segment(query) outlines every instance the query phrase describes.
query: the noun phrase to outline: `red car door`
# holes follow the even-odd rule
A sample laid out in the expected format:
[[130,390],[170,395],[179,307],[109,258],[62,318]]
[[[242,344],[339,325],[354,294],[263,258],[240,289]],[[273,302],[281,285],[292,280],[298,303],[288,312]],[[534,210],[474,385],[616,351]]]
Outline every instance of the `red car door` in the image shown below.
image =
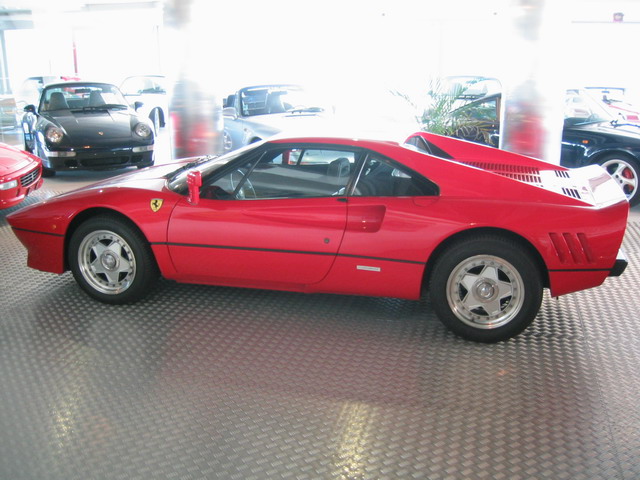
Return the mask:
[[347,204],[343,195],[355,157],[353,152],[313,148],[279,148],[261,156],[259,162],[242,160],[216,177],[203,183],[199,204],[193,205],[185,199],[174,208],[168,229],[169,251],[180,280],[187,281],[245,286],[265,286],[297,289],[295,285],[313,284],[322,280],[331,268],[341,243],[346,224]]
[[438,187],[427,179],[390,160],[374,154],[369,156],[354,188],[353,195],[348,198],[348,217],[344,235],[336,262],[330,274],[323,285],[326,289],[359,294],[415,298],[419,297],[431,232],[434,228],[433,220],[424,215],[424,207],[438,200]]
[[346,222],[346,203],[334,198],[256,200],[203,200],[195,206],[183,201],[176,206],[169,224],[168,235],[169,249],[175,267],[181,277],[191,277],[190,281],[200,281],[228,279],[232,284],[263,282],[289,284],[307,284],[319,282],[329,271],[341,242]]

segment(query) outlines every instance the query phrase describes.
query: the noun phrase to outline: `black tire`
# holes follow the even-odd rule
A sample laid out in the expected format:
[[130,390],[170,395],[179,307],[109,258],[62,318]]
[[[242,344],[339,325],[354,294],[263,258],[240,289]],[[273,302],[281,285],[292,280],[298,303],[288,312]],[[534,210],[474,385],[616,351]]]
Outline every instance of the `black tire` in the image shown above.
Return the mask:
[[50,178],[55,176],[56,174],[55,170],[43,167],[43,169],[42,176],[45,178]]
[[137,169],[141,169],[155,165],[154,164],[154,160],[152,160],[152,161],[143,165],[137,165]]
[[437,260],[432,271],[429,284],[430,296],[434,310],[444,325],[461,337],[478,342],[491,343],[509,339],[520,333],[530,325],[540,309],[543,291],[541,275],[535,262],[522,246],[516,242],[497,236],[483,235],[476,238],[457,242],[448,248]]
[[154,131],[154,135],[156,135],[157,136],[162,125],[160,110],[158,108],[154,108],[151,112],[149,116],[150,120],[152,123]]
[[45,166],[46,161],[47,163],[47,158],[44,152],[35,139],[34,141],[34,154],[41,158],[43,162],[42,166],[43,168],[42,176],[45,178],[50,178],[56,176],[56,171],[52,169]]
[[25,151],[29,152],[30,153],[35,154],[35,144],[34,133],[29,133],[30,141],[27,141],[27,135],[24,131],[29,128],[27,124],[23,124],[23,134],[24,139]]
[[99,215],[88,220],[81,224],[72,235],[68,248],[68,259],[74,278],[83,290],[97,300],[111,304],[131,303],[139,300],[149,293],[159,276],[159,271],[149,244],[138,230],[124,221],[109,215]]
[[604,167],[613,178],[619,183],[632,207],[640,203],[640,162],[633,158],[625,154],[612,153],[604,156],[598,159],[598,164]]

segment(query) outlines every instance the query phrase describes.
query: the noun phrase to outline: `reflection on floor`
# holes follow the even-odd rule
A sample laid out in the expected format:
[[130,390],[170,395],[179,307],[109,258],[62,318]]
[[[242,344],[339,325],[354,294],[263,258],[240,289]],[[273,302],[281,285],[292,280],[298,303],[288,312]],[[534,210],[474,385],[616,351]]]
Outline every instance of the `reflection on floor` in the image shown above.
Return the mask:
[[[83,295],[68,273],[58,277],[26,268],[26,253],[11,232],[4,215],[17,208],[0,212],[0,313],[0,443],[0,479],[156,479],[160,478],[291,479],[640,479],[640,409],[640,338],[637,318],[640,305],[640,222],[631,222],[625,246],[631,265],[622,277],[609,279],[603,287],[557,299],[545,298],[542,311],[531,328],[515,340],[495,345],[472,344],[452,336],[440,325],[427,302],[182,285],[162,281],[153,296],[134,306],[106,306]],[[31,203],[54,193],[44,188],[25,203]]]

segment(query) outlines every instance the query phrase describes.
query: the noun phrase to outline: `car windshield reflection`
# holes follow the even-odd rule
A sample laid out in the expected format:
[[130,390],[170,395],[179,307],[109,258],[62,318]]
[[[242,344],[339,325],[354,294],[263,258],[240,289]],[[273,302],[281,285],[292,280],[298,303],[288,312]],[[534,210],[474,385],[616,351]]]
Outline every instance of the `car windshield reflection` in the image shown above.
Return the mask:
[[69,83],[65,84],[57,84],[46,87],[43,92],[40,101],[40,112],[83,111],[114,109],[128,109],[127,103],[123,96],[116,86],[110,84],[96,83]]
[[589,94],[582,90],[568,90],[565,99],[564,112],[565,124],[570,125],[580,125],[605,122],[610,122],[614,119],[599,102],[595,101]]
[[213,172],[239,157],[261,146],[265,142],[257,142],[221,156],[199,157],[175,170],[167,175],[168,181],[168,188],[177,193],[186,194],[187,190],[187,176],[190,170],[197,167],[204,178]]
[[240,95],[240,105],[242,116],[251,116],[284,113],[303,113],[307,112],[318,113],[325,110],[320,101],[308,92],[298,86],[292,85],[280,85],[276,86],[252,87],[241,90]]

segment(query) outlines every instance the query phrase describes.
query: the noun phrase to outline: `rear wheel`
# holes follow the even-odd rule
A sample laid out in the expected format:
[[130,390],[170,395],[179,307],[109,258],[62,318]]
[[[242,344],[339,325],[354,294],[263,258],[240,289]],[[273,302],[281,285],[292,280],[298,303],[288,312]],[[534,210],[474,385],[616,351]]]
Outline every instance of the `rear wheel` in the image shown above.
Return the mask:
[[640,201],[639,183],[640,173],[640,164],[635,159],[623,154],[610,154],[600,159],[598,163],[605,168],[608,172],[620,185],[628,199],[631,206],[637,205]]
[[497,236],[484,236],[455,243],[441,255],[434,266],[430,281],[430,295],[434,309],[443,324],[455,333],[467,339],[482,342],[495,342],[508,339],[520,333],[533,321],[539,310],[542,299],[542,282],[540,273],[535,263],[522,247],[514,242]]
[[112,216],[100,215],[83,222],[73,234],[69,243],[68,256],[71,269],[75,279],[84,291],[93,297],[105,303],[119,304],[137,301],[147,294],[159,276],[158,269],[150,247],[140,232],[130,225]]

